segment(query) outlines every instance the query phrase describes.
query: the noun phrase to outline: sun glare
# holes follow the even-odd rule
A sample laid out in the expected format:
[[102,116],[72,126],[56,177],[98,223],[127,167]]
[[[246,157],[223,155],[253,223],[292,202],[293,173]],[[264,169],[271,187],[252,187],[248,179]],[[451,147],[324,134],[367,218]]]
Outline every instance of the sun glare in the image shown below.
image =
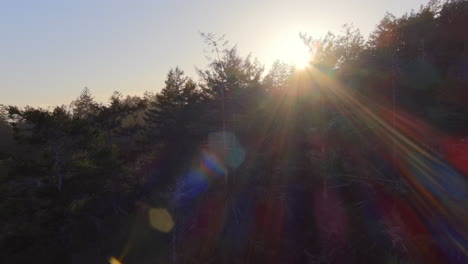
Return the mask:
[[309,54],[307,50],[301,50],[297,49],[291,51],[291,55],[292,63],[296,68],[301,69],[302,69],[308,66],[310,62],[310,59]]
[[276,50],[275,54],[278,59],[293,66],[298,69],[302,69],[309,65],[311,58],[310,53],[308,49],[297,36],[288,36],[278,41],[276,46]]

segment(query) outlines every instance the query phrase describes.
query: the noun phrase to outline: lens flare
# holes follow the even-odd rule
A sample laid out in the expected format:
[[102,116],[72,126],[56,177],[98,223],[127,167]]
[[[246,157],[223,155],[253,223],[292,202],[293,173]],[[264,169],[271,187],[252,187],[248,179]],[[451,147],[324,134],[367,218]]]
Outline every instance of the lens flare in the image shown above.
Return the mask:
[[110,257],[109,260],[109,264],[122,264],[119,260],[114,257]]
[[167,233],[171,231],[172,230],[174,226],[174,222],[171,215],[166,209],[162,208],[150,208],[148,212],[150,225],[155,229],[161,232]]

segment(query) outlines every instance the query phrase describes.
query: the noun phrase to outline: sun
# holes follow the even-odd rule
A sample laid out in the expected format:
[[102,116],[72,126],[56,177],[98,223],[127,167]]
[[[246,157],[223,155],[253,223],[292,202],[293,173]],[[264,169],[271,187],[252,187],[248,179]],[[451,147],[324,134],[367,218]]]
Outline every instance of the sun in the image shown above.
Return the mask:
[[294,68],[301,69],[306,68],[310,63],[310,55],[308,51],[309,50],[305,50],[297,49],[295,50],[291,50],[291,59],[292,63],[291,64],[296,67]]
[[273,56],[280,60],[293,66],[297,69],[303,69],[310,65],[311,58],[311,54],[307,46],[301,41],[297,35],[293,36],[289,36],[279,39],[276,43],[275,53]]

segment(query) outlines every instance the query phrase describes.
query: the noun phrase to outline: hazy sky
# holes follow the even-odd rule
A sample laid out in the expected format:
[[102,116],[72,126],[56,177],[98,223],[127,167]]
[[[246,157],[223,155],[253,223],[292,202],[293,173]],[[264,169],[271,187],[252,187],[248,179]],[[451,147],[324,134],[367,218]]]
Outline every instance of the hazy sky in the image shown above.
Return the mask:
[[210,0],[147,0],[55,0],[0,0],[0,104],[11,104],[40,106],[66,104],[78,96],[84,87],[88,87],[99,101],[105,101],[116,89],[124,94],[141,95],[146,90],[156,91],[163,87],[166,73],[172,67],[179,66],[189,75],[195,76],[194,66],[204,68],[207,63],[203,51],[205,47],[199,35],[200,31],[227,35],[231,43],[237,44],[242,55],[250,53],[268,67],[274,59],[291,60],[287,51],[302,47],[297,33],[302,32],[319,37],[329,30],[338,31],[343,23],[352,23],[367,37],[387,11],[398,16],[427,2],[423,0],[282,0],[236,0],[232,1]]

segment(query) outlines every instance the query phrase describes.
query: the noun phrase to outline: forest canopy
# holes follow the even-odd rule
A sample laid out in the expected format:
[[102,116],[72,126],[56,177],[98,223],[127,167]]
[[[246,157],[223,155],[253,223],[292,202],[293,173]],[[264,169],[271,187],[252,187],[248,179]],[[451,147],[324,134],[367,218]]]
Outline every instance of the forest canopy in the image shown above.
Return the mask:
[[168,70],[164,88],[156,93],[148,92],[143,96],[124,96],[116,91],[106,103],[97,102],[88,87],[71,103],[51,108],[2,106],[0,117],[0,259],[5,263],[106,263],[207,263],[466,263],[468,256],[467,209],[468,137],[468,1],[434,1],[399,18],[387,13],[367,39],[358,30],[346,24],[341,31],[318,38],[302,33],[300,37],[312,55],[309,65],[302,69],[277,61],[268,71],[252,56],[241,56],[235,46],[213,34],[201,34],[211,53],[208,67],[198,70],[197,76],[188,76],[178,67]]

